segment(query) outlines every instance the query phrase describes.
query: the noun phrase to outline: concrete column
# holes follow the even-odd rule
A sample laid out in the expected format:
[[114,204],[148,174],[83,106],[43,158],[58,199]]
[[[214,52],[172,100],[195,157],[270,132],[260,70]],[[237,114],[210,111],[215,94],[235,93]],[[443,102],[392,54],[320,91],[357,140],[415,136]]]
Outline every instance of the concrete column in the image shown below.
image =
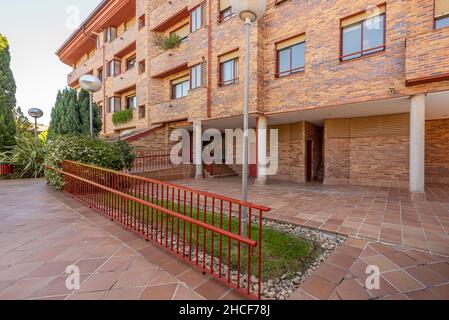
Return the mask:
[[202,130],[201,121],[194,121],[193,124],[193,148],[194,150],[193,159],[195,166],[196,170],[195,177],[197,179],[202,179],[203,177],[202,155]]
[[257,120],[257,155],[258,163],[257,161],[258,176],[255,182],[256,185],[267,185],[267,180],[266,169],[268,164],[267,153],[267,143],[268,127],[268,123],[267,118],[263,116],[259,116]]
[[410,167],[409,171],[410,175],[409,179],[410,181],[410,196],[412,200],[416,200],[425,199],[425,114],[426,96],[423,94],[419,94],[411,97],[410,114]]

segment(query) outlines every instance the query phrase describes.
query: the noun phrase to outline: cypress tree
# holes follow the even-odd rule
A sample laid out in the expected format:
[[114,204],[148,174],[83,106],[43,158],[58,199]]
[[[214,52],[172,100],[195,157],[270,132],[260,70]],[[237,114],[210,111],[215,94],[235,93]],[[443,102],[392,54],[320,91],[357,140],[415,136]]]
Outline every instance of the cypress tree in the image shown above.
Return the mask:
[[[58,134],[81,134],[86,135],[90,133],[89,114],[89,93],[83,89],[78,93],[75,89],[67,88],[58,92],[55,105],[52,110],[51,115],[51,120],[49,130],[49,137],[52,138]],[[94,103],[93,108],[93,119],[94,133],[97,134],[101,131],[102,123],[98,112],[98,108]]]
[[11,59],[9,49],[9,44],[6,37],[0,34],[0,151],[7,147],[15,144],[15,136],[16,130],[14,118],[14,109],[16,105],[16,100],[15,96],[16,92],[16,86],[10,64]]

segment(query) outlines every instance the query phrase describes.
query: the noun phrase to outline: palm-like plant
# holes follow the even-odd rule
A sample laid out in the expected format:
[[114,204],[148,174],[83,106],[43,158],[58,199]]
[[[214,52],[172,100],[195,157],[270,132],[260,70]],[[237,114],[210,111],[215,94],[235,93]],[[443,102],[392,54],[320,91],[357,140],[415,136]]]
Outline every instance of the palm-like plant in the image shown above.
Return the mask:
[[0,162],[13,165],[14,169],[13,178],[38,178],[43,176],[44,170],[44,161],[47,145],[46,140],[42,139],[35,141],[33,137],[26,135],[21,135],[16,137],[16,145],[10,147],[5,151],[0,153]]
[[155,44],[167,50],[172,49],[176,47],[179,47],[182,42],[182,38],[176,33],[175,32],[171,33],[167,36],[160,34],[155,33],[154,36]]

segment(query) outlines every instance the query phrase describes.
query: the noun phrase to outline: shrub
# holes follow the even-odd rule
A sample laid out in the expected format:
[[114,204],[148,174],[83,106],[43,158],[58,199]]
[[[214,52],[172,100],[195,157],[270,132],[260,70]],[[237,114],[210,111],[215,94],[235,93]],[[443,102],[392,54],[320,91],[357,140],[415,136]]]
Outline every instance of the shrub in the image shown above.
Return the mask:
[[[91,140],[88,136],[61,136],[49,142],[47,155],[45,163],[52,167],[61,169],[63,160],[69,160],[111,169],[119,171],[132,166],[134,159],[132,155],[131,149],[126,142],[110,142],[96,138]],[[51,170],[45,170],[45,175],[48,183],[57,189],[61,189],[64,185],[64,180],[61,175]]]
[[115,124],[113,125],[118,125],[126,123],[132,120],[133,118],[133,111],[132,109],[129,109],[114,113],[112,116],[112,122]]
[[4,163],[13,165],[14,171],[12,178],[38,178],[42,176],[44,172],[44,165],[43,167],[47,146],[46,139],[38,139],[36,142],[32,136],[25,134],[16,137],[16,145],[9,147],[8,146],[6,151],[0,153],[0,163]]
[[175,48],[180,46],[182,42],[182,40],[180,36],[176,33],[171,33],[167,36],[166,36],[154,33],[154,38],[155,44],[162,48],[167,50]]

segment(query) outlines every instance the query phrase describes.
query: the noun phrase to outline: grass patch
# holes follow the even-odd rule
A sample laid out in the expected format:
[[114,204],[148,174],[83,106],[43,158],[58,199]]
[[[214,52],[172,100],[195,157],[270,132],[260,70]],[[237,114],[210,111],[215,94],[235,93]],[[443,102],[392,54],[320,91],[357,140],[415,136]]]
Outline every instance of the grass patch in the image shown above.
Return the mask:
[[[113,202],[116,208],[127,212],[128,218],[136,221],[140,221],[154,226],[158,225],[159,231],[162,227],[165,232],[168,226],[169,240],[173,234],[175,244],[178,238],[181,244],[185,238],[186,244],[191,244],[192,250],[198,248],[202,252],[205,244],[206,253],[215,257],[222,257],[222,261],[226,265],[230,262],[232,269],[237,269],[239,263],[243,274],[247,273],[248,263],[248,249],[246,245],[240,245],[240,262],[239,258],[239,248],[238,243],[218,234],[192,224],[177,219],[158,211],[131,201],[125,200],[115,195],[109,195],[109,200],[106,196],[102,199],[108,199],[110,206]],[[268,227],[263,227],[262,236],[262,281],[278,278],[286,274],[290,276],[297,272],[306,270],[310,264],[314,262],[321,250],[316,243],[307,239]],[[228,215],[224,213],[221,220],[219,214],[196,207],[192,208],[189,204],[179,206],[175,203],[169,202],[154,201],[153,203],[176,212],[238,234],[239,230],[238,220],[234,217],[230,220]],[[251,249],[251,274],[257,274],[258,266],[258,247]],[[251,227],[251,239],[259,242],[259,226],[254,224]],[[141,198],[147,201],[152,202],[146,197]],[[222,251],[219,246],[221,240]]]

